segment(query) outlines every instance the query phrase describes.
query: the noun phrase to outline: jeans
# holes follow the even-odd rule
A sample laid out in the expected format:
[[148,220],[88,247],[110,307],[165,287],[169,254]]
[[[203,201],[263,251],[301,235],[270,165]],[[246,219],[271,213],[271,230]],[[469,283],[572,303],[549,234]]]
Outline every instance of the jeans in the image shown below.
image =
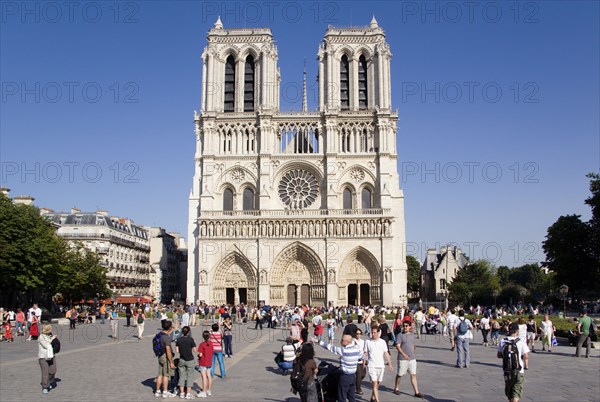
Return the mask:
[[232,355],[232,335],[226,335],[223,337],[224,343],[224,351],[225,355],[233,356]]
[[16,324],[16,330],[17,334],[24,332],[24,323],[22,322],[17,321]]
[[344,374],[342,373],[339,378],[338,391],[338,401],[343,402],[347,400],[350,402],[355,402],[355,388],[356,374]]
[[457,357],[457,366],[461,368],[464,366],[468,367],[470,364],[470,358],[469,339],[466,337],[457,337],[456,341]]
[[223,353],[224,352],[220,351],[218,352],[214,352],[213,354],[211,372],[211,377],[213,377],[214,379],[215,373],[215,361],[218,361],[220,369],[220,372],[221,378],[225,378],[226,375],[223,357]]
[[291,370],[293,366],[293,361],[283,361],[277,364],[282,371],[286,372],[287,370]]
[[105,314],[100,313],[102,314],[100,314],[101,322],[103,324],[105,324]]

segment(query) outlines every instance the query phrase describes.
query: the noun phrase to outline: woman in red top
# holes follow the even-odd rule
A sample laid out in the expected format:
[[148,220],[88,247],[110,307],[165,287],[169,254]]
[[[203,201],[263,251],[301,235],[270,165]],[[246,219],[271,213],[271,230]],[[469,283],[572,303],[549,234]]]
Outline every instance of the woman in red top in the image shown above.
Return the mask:
[[22,309],[18,308],[16,316],[16,328],[17,336],[24,336],[24,331],[25,315]]
[[30,339],[28,340],[37,340],[40,334],[39,329],[37,316],[33,313],[31,324],[31,326],[29,330]]
[[211,395],[212,378],[209,372],[211,368],[212,364],[213,354],[213,346],[210,340],[211,335],[209,331],[203,331],[203,337],[204,341],[198,346],[199,362],[199,367],[202,378],[202,391],[197,395],[202,398]]

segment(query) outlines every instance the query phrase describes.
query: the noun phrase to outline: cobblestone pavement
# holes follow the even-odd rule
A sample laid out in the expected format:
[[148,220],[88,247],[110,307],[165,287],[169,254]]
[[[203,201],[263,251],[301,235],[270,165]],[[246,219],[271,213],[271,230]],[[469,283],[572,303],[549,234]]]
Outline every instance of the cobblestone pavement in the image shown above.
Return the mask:
[[[160,322],[148,320],[143,340],[135,339],[136,329],[121,326],[118,343],[110,340],[110,324],[91,324],[78,326],[76,330],[70,331],[67,326],[54,326],[61,340],[62,348],[57,360],[59,383],[48,395],[41,394],[39,366],[37,362],[37,343],[18,338],[14,343],[0,343],[0,401],[29,401],[33,400],[72,401],[92,401],[103,400],[118,401],[157,400],[153,395],[157,364],[151,348],[151,339],[158,329]],[[494,348],[481,346],[481,337],[477,334],[471,346],[472,363],[468,369],[455,369],[456,353],[450,351],[447,338],[425,334],[417,343],[418,379],[420,390],[428,401],[504,401],[502,371]],[[283,376],[275,366],[273,358],[280,349],[286,333],[283,329],[254,331],[254,325],[243,324],[235,327],[232,359],[225,359],[227,379],[216,378],[213,384],[213,395],[206,400],[219,401],[300,401],[290,391],[289,375]],[[530,368],[526,373],[526,381],[523,401],[600,401],[600,358],[598,349],[592,349],[591,358],[573,358],[575,347],[557,346],[552,353],[541,352],[530,355]],[[394,374],[386,371],[380,394],[381,401],[407,401],[414,400],[408,378],[402,379],[400,396],[392,394]],[[316,353],[320,360],[338,362],[337,358],[319,346]],[[364,395],[357,400],[368,401],[371,394],[370,384],[365,380],[363,387]],[[204,326],[192,328],[192,335],[198,340]],[[392,359],[396,368],[396,352],[392,352]]]

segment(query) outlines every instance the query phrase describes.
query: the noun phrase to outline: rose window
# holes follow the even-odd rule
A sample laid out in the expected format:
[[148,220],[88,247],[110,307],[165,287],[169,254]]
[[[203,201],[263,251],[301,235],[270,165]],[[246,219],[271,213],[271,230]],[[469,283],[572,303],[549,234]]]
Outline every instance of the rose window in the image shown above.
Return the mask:
[[286,173],[279,182],[278,190],[279,196],[284,204],[293,209],[303,209],[308,207],[314,203],[318,196],[318,185],[317,180],[313,174],[301,169],[295,169]]

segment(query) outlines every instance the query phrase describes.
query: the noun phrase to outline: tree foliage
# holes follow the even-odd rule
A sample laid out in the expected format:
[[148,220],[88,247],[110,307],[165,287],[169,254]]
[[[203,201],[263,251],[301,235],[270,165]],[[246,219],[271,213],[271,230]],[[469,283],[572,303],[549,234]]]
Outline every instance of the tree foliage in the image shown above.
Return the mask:
[[483,260],[478,260],[466,265],[463,269],[459,270],[456,276],[448,286],[449,292],[449,299],[460,304],[465,305],[469,303],[482,303],[487,304],[493,301],[493,289],[499,289],[499,281],[495,272],[495,268],[489,261]]
[[414,256],[406,256],[407,270],[407,288],[409,292],[418,292],[420,289],[420,267],[419,263]]
[[67,300],[75,300],[85,295],[94,296],[98,293],[109,296],[110,291],[107,285],[106,270],[98,264],[98,257],[92,252],[79,245],[72,248],[56,234],[53,225],[41,216],[38,208],[30,205],[14,204],[5,194],[0,194],[0,277],[0,291],[4,303],[11,304],[30,302],[34,294],[47,300],[56,293],[65,293]]

